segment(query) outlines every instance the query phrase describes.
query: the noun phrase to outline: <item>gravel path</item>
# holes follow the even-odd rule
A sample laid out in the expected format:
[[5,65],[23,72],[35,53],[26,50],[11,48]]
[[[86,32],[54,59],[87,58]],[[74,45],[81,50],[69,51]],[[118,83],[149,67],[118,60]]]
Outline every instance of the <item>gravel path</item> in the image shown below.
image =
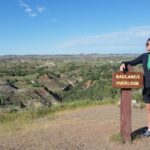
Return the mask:
[[[28,125],[23,129],[21,129],[14,133],[10,134],[0,135],[0,150],[131,150],[129,149],[136,150],[150,150],[150,138],[142,138],[134,140],[132,143],[121,144],[121,143],[110,140],[112,135],[120,131],[120,108],[115,105],[102,105],[100,106],[93,106],[85,108],[79,108],[75,110],[68,111],[62,112],[50,117],[39,119],[32,123],[33,124]],[[141,109],[133,108],[132,111],[132,131],[136,130],[142,127],[146,126],[146,112],[145,108]]]

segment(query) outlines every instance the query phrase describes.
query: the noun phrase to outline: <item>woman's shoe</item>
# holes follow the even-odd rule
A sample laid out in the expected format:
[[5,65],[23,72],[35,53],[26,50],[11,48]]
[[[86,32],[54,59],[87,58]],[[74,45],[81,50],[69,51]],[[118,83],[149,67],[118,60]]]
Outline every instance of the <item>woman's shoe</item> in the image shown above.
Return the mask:
[[150,131],[148,130],[141,135],[144,137],[149,137],[150,135]]

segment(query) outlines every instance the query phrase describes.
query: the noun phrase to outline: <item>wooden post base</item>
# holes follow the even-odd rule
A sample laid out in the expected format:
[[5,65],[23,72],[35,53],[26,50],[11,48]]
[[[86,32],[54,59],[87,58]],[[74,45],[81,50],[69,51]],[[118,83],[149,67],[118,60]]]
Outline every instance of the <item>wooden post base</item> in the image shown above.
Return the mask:
[[123,138],[124,142],[131,142],[131,130],[132,132],[131,125],[131,89],[121,89],[121,104],[120,113],[121,111],[120,115],[121,113],[120,120],[120,131]]

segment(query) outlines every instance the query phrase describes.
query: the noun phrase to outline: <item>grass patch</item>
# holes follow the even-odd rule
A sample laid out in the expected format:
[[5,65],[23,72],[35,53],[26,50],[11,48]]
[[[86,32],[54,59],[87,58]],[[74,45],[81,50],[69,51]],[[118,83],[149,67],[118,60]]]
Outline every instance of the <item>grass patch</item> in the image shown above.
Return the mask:
[[110,139],[111,141],[121,143],[125,143],[125,142],[121,134],[120,133],[116,133],[114,134],[110,137]]
[[0,114],[0,132],[18,131],[21,127],[22,125],[30,123],[36,120],[36,119],[43,118],[49,115],[53,115],[57,113],[58,112],[69,110],[77,109],[77,108],[93,106],[105,104],[112,104],[116,102],[115,100],[111,99],[107,99],[102,101],[94,100],[96,101],[86,100],[81,100],[70,102],[65,102],[61,104],[52,106],[50,107],[45,107],[36,109],[24,110],[16,112],[5,112],[1,111]]
[[[126,143],[122,135],[120,134],[122,133],[116,133],[112,135],[111,134],[110,141],[121,143],[124,144],[122,143]],[[139,134],[140,133],[135,133],[135,135],[131,135],[131,141],[128,142],[131,143],[135,140],[141,139],[141,133]],[[137,131],[136,130],[136,132],[137,132]],[[139,132],[139,131],[138,130],[138,132]]]

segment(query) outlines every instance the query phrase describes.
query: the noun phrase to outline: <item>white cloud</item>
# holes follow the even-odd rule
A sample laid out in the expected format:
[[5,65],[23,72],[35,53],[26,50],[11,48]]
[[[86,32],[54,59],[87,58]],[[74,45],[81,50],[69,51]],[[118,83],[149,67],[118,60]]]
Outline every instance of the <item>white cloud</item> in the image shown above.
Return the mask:
[[31,9],[31,6],[24,2],[26,1],[22,0],[18,0],[20,6],[24,8],[24,10],[28,15],[28,16],[32,17],[36,17],[39,13],[42,13],[45,9],[45,7],[41,6],[37,6],[37,7],[34,11],[32,7]]
[[38,12],[41,13],[45,10],[45,7],[42,6],[38,6],[37,9]]
[[25,12],[32,12],[32,9],[31,8],[27,8],[26,7]]
[[105,50],[112,51],[125,51],[123,50],[129,51],[133,50],[134,51],[145,48],[144,47],[145,42],[150,36],[150,26],[144,26],[140,27],[133,27],[123,31],[107,33],[89,36],[81,37],[70,39],[65,42],[61,44],[60,44],[59,48],[66,49],[85,49],[99,50],[102,52],[105,52]]
[[29,16],[32,17],[36,17],[38,15],[35,13],[29,13]]

